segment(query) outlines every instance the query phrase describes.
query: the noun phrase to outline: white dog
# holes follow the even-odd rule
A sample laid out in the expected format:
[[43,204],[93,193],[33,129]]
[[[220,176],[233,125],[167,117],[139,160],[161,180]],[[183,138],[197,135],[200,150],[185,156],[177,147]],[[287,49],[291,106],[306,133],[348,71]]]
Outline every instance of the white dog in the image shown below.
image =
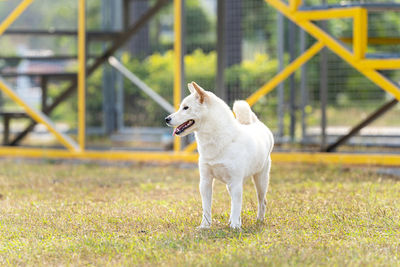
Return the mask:
[[203,215],[201,224],[198,228],[209,228],[212,222],[211,217],[212,188],[214,178],[226,183],[231,199],[230,227],[240,229],[241,223],[242,193],[244,180],[252,175],[256,189],[258,200],[258,211],[257,220],[262,221],[265,215],[266,203],[265,197],[268,188],[271,163],[270,155],[274,144],[273,134],[256,116],[245,101],[235,101],[233,108],[236,118],[226,103],[211,92],[204,90],[194,82],[187,84],[191,94],[183,100],[178,111],[166,117],[167,126],[176,127],[174,134],[182,137],[194,131],[199,151],[200,191],[202,199]]

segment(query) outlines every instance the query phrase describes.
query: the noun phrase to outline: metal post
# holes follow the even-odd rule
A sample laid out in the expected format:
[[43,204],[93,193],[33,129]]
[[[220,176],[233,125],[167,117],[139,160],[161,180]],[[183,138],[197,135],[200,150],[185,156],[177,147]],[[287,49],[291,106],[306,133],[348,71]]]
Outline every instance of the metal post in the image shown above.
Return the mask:
[[[307,80],[307,67],[306,63],[302,65],[301,70],[300,92],[301,94],[301,114],[302,112],[301,121],[302,141],[304,144],[307,135],[306,130],[307,125],[306,124],[306,119],[307,115],[305,110],[308,103],[308,99]],[[306,49],[306,34],[304,30],[300,30],[300,48],[302,54]]]
[[225,35],[225,39],[226,59],[226,63],[228,67],[242,62],[242,57],[242,0],[224,0],[225,2],[224,9],[225,7],[224,21],[225,25],[224,27],[226,32]]
[[225,22],[226,24],[225,15],[225,10],[226,0],[218,0],[217,3],[217,66],[216,89],[216,94],[222,99],[226,100],[227,96],[226,97],[225,78],[224,73],[226,64],[226,60],[225,37]]
[[123,28],[125,32],[128,28],[130,24],[130,0],[123,0],[123,8],[122,13],[123,11]]
[[116,122],[117,130],[120,131],[124,130],[125,125],[124,122],[124,79],[121,75],[117,74],[116,77]]
[[[184,4],[184,0],[174,0],[174,32],[175,36],[174,45],[174,93],[174,106],[176,110],[179,108],[180,103],[182,99],[182,92],[184,77],[184,64],[183,59],[184,55],[183,50],[182,25]],[[177,152],[181,150],[181,140],[179,137],[175,137],[174,142],[174,151]]]
[[79,0],[78,29],[78,63],[79,67],[78,72],[78,125],[78,140],[80,151],[85,151],[85,131],[86,123],[85,119],[86,107],[86,70],[86,0]]
[[[132,37],[131,41],[129,43],[129,49],[132,55],[138,58],[143,59],[150,54],[149,26],[150,25],[146,24],[138,31],[136,35]],[[151,1],[145,0],[130,0],[129,11],[130,18],[128,18],[130,24],[136,22],[149,8],[149,2]]]
[[[102,103],[103,121],[103,127],[105,135],[109,135],[114,132],[115,128],[115,98],[115,88],[114,90],[115,82],[115,71],[108,65],[103,65],[102,87],[103,99]],[[102,0],[101,8],[102,14],[102,30],[113,30],[114,12],[114,6],[112,0]],[[106,45],[104,45],[104,49],[106,49]]]
[[[180,61],[181,71],[180,69],[181,75],[180,85],[181,91],[181,101],[188,93],[188,92],[187,88],[184,83],[185,83],[185,76],[184,59],[186,48],[185,44],[186,36],[186,32],[185,23],[186,25],[185,17],[186,19],[185,12],[185,5],[186,1],[182,1],[181,8],[181,32],[180,37],[181,35],[181,48]],[[187,146],[190,142],[189,140],[189,136],[188,136],[181,138],[181,148],[183,148]]]
[[[119,73],[113,69],[106,65],[105,65],[103,69],[103,111],[104,125],[103,125],[105,133],[109,135],[117,130],[118,124],[121,124],[119,117],[124,116],[118,112],[120,109],[117,105],[117,92],[122,90],[122,79]],[[120,30],[122,27],[122,19],[120,15],[118,15],[122,13],[122,1],[108,0],[102,0],[102,26],[104,30]]]
[[[278,72],[281,72],[284,68],[284,19],[283,15],[279,12],[278,11],[277,32],[277,44],[278,54],[279,68]],[[284,135],[284,82],[281,82],[278,86],[277,91],[278,89],[278,105],[277,109],[278,117],[278,135],[281,139]]]
[[[119,72],[115,72],[115,83],[116,93],[115,104],[116,106],[115,110],[116,116],[116,130],[121,132],[124,128],[124,78]],[[126,31],[128,25],[125,24],[125,17],[120,18],[114,21],[114,29]],[[125,4],[126,4],[124,0],[117,0],[115,4],[116,6],[115,15],[123,14],[129,16],[129,13],[125,14],[124,12]],[[117,52],[116,54],[116,58],[120,59],[122,54]]]
[[[124,101],[125,97],[123,84],[124,80],[122,76],[120,75],[119,74],[120,79],[119,83],[122,85],[118,87],[116,100],[117,110],[117,128],[119,131],[123,131],[125,127],[124,116],[125,107],[124,106]],[[125,32],[129,28],[131,20],[130,17],[131,17],[130,10],[130,4],[131,0],[123,0],[122,6],[123,18],[123,31]]]
[[4,114],[3,120],[4,118],[3,126],[4,124],[3,137],[3,145],[8,145],[9,143],[9,136],[10,132],[9,128],[10,124],[10,117],[6,114]]
[[48,91],[47,84],[47,77],[45,76],[41,76],[41,84],[42,98],[41,96],[42,103],[41,108],[43,112],[47,107],[47,95]]
[[[326,112],[327,99],[328,83],[327,84],[328,76],[328,66],[327,49],[325,48],[321,50],[320,57],[320,94],[321,116],[321,139],[320,150],[323,151],[327,143],[326,130],[327,123]],[[326,21],[321,21],[321,29],[326,30],[327,25]],[[323,4],[325,4],[327,0],[323,0]]]
[[325,48],[321,51],[320,58],[320,94],[321,116],[321,142],[320,147],[321,151],[323,151],[325,146],[326,146],[326,124],[327,124],[326,120],[326,116],[327,94],[327,57],[326,48]]
[[187,85],[185,85],[185,72],[184,61],[184,57],[186,53],[186,47],[185,43],[186,39],[186,30],[185,23],[186,25],[185,16],[185,5],[186,1],[182,1],[181,8],[181,16],[180,14],[181,20],[181,26],[180,39],[181,45],[180,64],[180,68],[181,76],[180,80],[181,96],[181,100],[183,100],[184,96],[188,94]]
[[[290,93],[289,98],[290,104],[289,102],[290,108],[290,138],[291,142],[294,142],[295,138],[296,116],[296,95],[295,80],[295,76],[293,73],[289,78]],[[290,20],[289,25],[289,36],[288,40],[289,42],[289,46],[290,62],[292,62],[296,57],[295,53],[296,25],[292,22]]]

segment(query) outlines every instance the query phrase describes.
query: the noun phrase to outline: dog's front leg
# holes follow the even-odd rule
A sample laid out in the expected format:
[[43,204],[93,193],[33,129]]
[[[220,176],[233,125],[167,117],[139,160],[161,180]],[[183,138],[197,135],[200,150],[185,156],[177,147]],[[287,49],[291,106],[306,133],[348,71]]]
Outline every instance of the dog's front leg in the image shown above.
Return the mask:
[[230,227],[234,229],[240,229],[241,227],[241,216],[242,202],[243,186],[242,182],[237,181],[239,182],[228,184],[227,187],[231,197],[231,208],[230,223]]
[[210,228],[212,221],[211,211],[212,197],[213,178],[210,176],[208,171],[203,169],[204,168],[200,168],[200,183],[199,187],[202,200],[202,205],[203,211],[202,220],[200,225],[199,228]]

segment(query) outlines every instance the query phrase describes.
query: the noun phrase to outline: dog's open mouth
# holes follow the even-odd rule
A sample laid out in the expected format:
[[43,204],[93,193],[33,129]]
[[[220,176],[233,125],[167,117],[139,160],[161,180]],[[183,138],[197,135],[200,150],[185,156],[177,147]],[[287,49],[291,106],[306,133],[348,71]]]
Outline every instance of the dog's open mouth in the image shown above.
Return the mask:
[[195,121],[191,119],[187,121],[175,128],[174,133],[172,134],[176,135],[180,135],[181,134],[187,129],[194,125]]

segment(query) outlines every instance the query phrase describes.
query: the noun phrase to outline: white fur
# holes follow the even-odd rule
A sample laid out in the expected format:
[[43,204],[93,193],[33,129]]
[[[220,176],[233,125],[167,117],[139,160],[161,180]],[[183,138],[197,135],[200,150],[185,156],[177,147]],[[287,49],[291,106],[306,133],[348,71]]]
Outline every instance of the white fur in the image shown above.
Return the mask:
[[[230,228],[241,228],[241,213],[243,184],[246,178],[252,177],[257,191],[258,203],[258,212],[257,219],[261,221],[264,219],[266,204],[265,196],[268,188],[271,160],[270,156],[274,143],[273,134],[256,116],[245,101],[237,101],[234,105],[235,118],[230,108],[219,98],[212,93],[201,89],[196,91],[192,83],[188,85],[191,94],[183,100],[178,111],[170,115],[169,126],[177,126],[191,119],[195,121],[194,125],[183,132],[180,136],[184,136],[191,132],[195,132],[199,154],[200,186],[200,192],[202,197],[203,217],[199,228],[209,228],[212,222],[211,217],[212,187],[214,178],[226,183],[231,199]],[[204,103],[200,103],[200,94],[204,94]]]
[[254,123],[258,120],[256,116],[252,111],[249,105],[246,101],[242,100],[235,101],[235,102],[233,106],[233,112],[235,113],[236,117],[237,120],[242,124],[249,124]]

